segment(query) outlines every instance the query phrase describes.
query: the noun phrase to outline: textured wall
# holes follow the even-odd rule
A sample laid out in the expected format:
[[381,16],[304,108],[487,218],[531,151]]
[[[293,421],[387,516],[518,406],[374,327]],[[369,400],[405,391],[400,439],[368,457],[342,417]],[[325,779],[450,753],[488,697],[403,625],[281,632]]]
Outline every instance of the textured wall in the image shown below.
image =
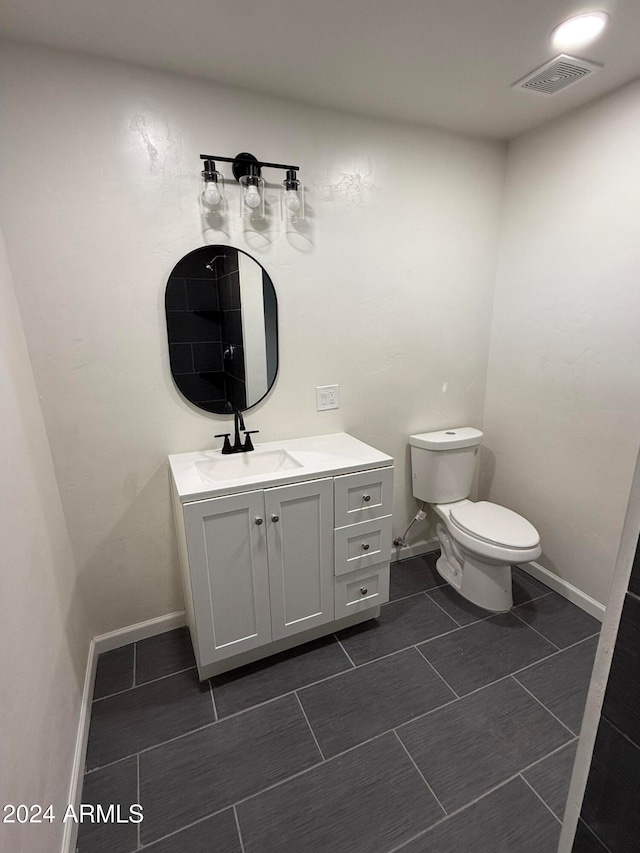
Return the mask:
[[538,562],[599,601],[606,604],[623,523],[640,436],[640,338],[637,334],[637,318],[640,313],[640,244],[637,233],[637,211],[640,207],[640,83],[631,84],[609,97],[512,142],[509,146],[505,206],[493,317],[485,415],[486,440],[482,458],[481,491],[493,501],[503,503],[526,516],[541,532],[543,553]]
[[[409,126],[362,119],[212,85],[200,81],[74,55],[6,45],[0,63],[3,109],[0,211],[71,538],[94,634],[182,608],[166,466],[166,454],[216,446],[228,419],[199,412],[176,393],[169,371],[163,303],[166,280],[177,259],[205,242],[231,243],[253,254],[269,272],[277,291],[280,316],[280,372],[274,389],[245,419],[262,441],[345,430],[397,457],[395,529],[402,533],[415,510],[408,481],[407,436],[412,432],[469,424],[481,427],[505,147]],[[286,232],[278,217],[277,187],[268,190],[269,216],[264,229],[244,229],[235,212],[237,184],[227,188],[234,207],[222,230],[203,230],[197,200],[201,152],[231,155],[246,149],[265,159],[298,163],[307,186],[308,221],[298,230]],[[315,385],[340,384],[341,408],[334,412],[315,412]],[[264,172],[274,182],[282,180],[280,172]]]
[[[0,235],[0,466],[0,650],[0,783],[2,804],[52,804],[59,819],[66,808],[89,638],[77,589],[77,575],[59,495],[4,246]],[[63,824],[58,820],[52,824],[0,824],[0,849],[15,853],[48,853],[60,849]]]

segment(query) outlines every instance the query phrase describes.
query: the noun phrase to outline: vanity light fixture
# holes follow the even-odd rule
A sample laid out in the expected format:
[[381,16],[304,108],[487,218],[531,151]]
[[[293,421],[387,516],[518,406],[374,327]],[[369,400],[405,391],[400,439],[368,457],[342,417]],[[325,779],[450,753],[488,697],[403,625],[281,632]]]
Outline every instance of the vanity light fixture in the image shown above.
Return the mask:
[[205,159],[204,170],[201,172],[204,184],[202,191],[202,195],[203,201],[206,207],[211,210],[218,210],[223,205],[224,199],[224,180],[221,174],[215,168],[215,162],[211,159]]
[[214,155],[200,155],[201,160],[205,161],[205,168],[202,174],[205,184],[203,200],[208,208],[216,210],[224,203],[222,176],[215,170],[215,161],[231,163],[233,174],[240,185],[240,213],[242,217],[254,221],[265,217],[265,183],[261,173],[262,167],[286,170],[287,178],[282,184],[281,199],[281,218],[291,223],[304,219],[304,192],[302,184],[297,177],[299,166],[260,161],[252,154],[244,152],[233,158]]
[[264,218],[265,213],[264,190],[264,181],[260,173],[260,167],[254,163],[250,163],[248,167],[248,173],[242,175],[238,178],[241,187],[240,198],[240,214],[243,218],[251,220],[260,220]]
[[281,206],[281,220],[289,222],[295,222],[304,219],[304,189],[302,184],[297,178],[296,171],[292,169],[288,169],[285,181],[282,182],[282,189],[280,198]]
[[601,34],[608,22],[608,15],[601,11],[596,11],[577,15],[565,20],[552,31],[551,40],[554,48],[562,51],[583,46],[592,42]]

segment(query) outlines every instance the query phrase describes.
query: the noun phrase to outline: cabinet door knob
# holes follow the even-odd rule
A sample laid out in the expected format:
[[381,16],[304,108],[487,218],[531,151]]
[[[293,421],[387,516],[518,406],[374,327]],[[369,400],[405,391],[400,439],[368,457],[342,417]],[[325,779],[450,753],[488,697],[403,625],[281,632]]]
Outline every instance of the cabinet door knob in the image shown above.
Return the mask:
[[275,523],[277,523],[279,520],[279,516],[275,514],[271,515],[271,521]]
[[255,524],[258,525],[262,525],[263,523],[263,519],[260,517],[256,517],[255,520]]
[[362,546],[363,550],[367,551],[368,550],[370,546],[369,543],[365,543],[367,542],[363,543],[362,542]]
[[371,500],[371,496],[368,494],[364,494],[363,496],[363,500],[364,502],[368,502]]
[[368,589],[366,587],[362,587],[361,590],[360,589],[362,595],[366,595],[368,593]]

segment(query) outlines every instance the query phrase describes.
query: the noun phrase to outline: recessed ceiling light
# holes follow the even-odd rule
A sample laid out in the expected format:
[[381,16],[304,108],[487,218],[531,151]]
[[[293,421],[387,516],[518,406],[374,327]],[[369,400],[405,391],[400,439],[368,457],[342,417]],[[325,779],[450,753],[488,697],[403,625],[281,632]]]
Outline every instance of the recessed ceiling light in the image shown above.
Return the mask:
[[601,34],[608,22],[608,15],[603,12],[590,12],[569,18],[554,29],[551,36],[553,46],[557,49],[563,50],[581,46],[589,43],[594,40]]

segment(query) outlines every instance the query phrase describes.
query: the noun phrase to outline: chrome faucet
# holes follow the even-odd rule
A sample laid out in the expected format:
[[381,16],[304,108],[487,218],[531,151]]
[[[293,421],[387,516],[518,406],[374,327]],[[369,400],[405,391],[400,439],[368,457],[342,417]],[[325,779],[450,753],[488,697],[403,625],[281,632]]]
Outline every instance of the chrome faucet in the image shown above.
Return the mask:
[[[251,435],[260,432],[257,430],[246,430],[242,413],[238,408],[229,404],[228,409],[234,413],[234,442],[231,446],[230,439],[230,433],[215,435],[216,438],[220,437],[224,438],[223,446],[221,452],[224,455],[242,452],[249,452],[255,449],[251,439]],[[241,442],[240,431],[244,432],[245,438],[244,444]]]

